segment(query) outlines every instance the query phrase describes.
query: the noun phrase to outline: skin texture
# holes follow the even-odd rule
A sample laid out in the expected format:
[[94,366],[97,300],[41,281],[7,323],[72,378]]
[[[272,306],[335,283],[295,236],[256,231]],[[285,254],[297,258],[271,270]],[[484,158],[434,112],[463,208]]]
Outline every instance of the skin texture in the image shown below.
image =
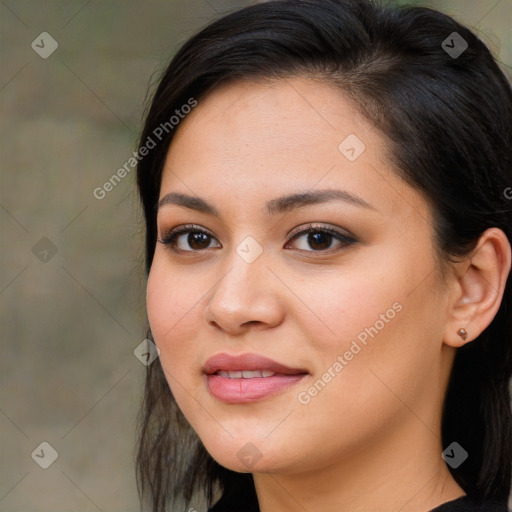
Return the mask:
[[[147,314],[168,382],[179,406],[211,455],[221,464],[236,471],[253,473],[262,512],[323,510],[424,512],[465,494],[451,476],[443,459],[440,435],[441,408],[456,347],[472,341],[491,321],[498,309],[510,263],[510,246],[500,229],[487,230],[470,259],[441,267],[433,240],[432,214],[425,198],[400,179],[386,160],[386,138],[366,121],[340,92],[312,79],[292,78],[271,82],[238,82],[221,86],[204,98],[179,126],[164,167],[160,199],[173,191],[203,198],[219,210],[219,217],[171,204],[160,207],[157,219],[159,238],[175,227],[192,224],[212,235],[203,246],[187,244],[188,234],[180,235],[177,252],[158,242],[147,286]],[[233,355],[255,353],[309,373],[299,383],[277,394],[248,404],[227,404],[211,396],[202,367],[208,358],[221,352]],[[340,188],[373,205],[369,208],[342,201],[330,201],[272,215],[263,212],[264,203],[285,194]],[[292,240],[291,231],[313,223],[317,228],[330,227],[357,240],[347,245],[332,237],[322,248],[308,243],[307,233]],[[352,133],[365,143],[365,151],[351,162],[338,147]],[[235,250],[250,235],[264,251],[249,264]],[[349,361],[344,356],[358,336],[373,325],[378,330]],[[297,399],[330,369],[331,380],[305,404]],[[347,363],[340,372],[332,369],[339,355]],[[470,333],[465,343],[455,332],[463,326]],[[253,454],[250,464],[239,453]]]

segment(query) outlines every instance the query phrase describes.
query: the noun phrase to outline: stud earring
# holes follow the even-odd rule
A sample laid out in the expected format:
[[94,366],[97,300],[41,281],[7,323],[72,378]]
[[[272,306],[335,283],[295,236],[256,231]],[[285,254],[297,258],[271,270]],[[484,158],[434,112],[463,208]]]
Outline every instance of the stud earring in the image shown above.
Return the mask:
[[458,335],[464,340],[468,339],[467,338],[468,333],[465,328],[460,328],[457,332]]

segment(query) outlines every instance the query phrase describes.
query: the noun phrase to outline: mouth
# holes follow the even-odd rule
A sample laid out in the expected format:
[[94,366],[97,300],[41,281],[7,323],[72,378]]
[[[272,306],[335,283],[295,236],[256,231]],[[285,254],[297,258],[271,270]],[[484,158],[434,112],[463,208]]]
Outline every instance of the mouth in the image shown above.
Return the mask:
[[236,371],[232,371],[218,370],[213,374],[232,379],[238,379],[242,378],[246,379],[259,378],[265,378],[272,377],[278,373],[268,370],[246,370],[244,371],[240,370]]
[[215,398],[226,403],[237,404],[253,402],[269,397],[285,390],[294,385],[310,373],[302,368],[293,368],[256,354],[245,354],[234,356],[227,354],[217,354],[208,360],[202,369],[206,375],[209,391]]

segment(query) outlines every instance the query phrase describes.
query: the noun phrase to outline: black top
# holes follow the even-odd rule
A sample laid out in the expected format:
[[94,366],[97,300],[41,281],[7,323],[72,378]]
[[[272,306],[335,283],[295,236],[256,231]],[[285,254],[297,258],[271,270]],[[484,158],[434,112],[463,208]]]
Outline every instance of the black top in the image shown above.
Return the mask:
[[[484,502],[477,502],[466,496],[464,496],[443,504],[430,511],[431,512],[511,512],[506,505],[488,501]],[[249,505],[244,507],[243,511],[238,509],[232,504],[240,501],[241,496],[237,496],[232,494],[230,498],[223,497],[220,501],[211,508],[209,512],[259,512],[259,508]]]
[[432,510],[431,512],[510,512],[507,505],[489,501],[481,502],[477,502],[471,499],[467,495],[441,505]]

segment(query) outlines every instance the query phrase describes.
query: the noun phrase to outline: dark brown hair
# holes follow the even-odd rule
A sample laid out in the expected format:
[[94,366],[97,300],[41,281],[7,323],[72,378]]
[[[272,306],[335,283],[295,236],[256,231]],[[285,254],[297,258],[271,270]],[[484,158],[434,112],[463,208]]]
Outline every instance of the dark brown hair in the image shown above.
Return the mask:
[[[499,227],[512,240],[512,201],[505,192],[512,184],[512,91],[509,83],[487,48],[475,34],[446,15],[429,8],[379,5],[369,0],[283,0],[256,4],[215,21],[185,43],[164,72],[151,104],[140,141],[140,147],[192,97],[199,101],[222,82],[307,75],[337,86],[357,104],[363,114],[390,140],[390,157],[399,175],[429,199],[436,221],[435,230],[439,253],[446,262],[468,254],[487,227]],[[512,450],[509,382],[512,371],[512,288],[509,276],[502,304],[492,323],[475,341],[458,349],[445,401],[442,423],[443,446],[456,440],[471,455],[458,469],[450,469],[457,483],[474,499],[496,499],[505,504],[510,490]],[[139,490],[143,500],[148,499],[154,512],[161,512],[174,497],[189,500],[194,492],[201,492],[212,502],[216,486],[226,494],[238,492],[243,499],[236,510],[257,510],[257,501],[251,475],[234,473],[215,463],[179,410],[157,359],[148,369],[144,399],[140,415],[140,435],[137,462]],[[170,129],[138,164],[137,179],[146,222],[146,272],[150,271],[156,242],[156,212],[163,166],[175,129]],[[469,45],[465,51],[454,58],[442,45],[455,32]]]

